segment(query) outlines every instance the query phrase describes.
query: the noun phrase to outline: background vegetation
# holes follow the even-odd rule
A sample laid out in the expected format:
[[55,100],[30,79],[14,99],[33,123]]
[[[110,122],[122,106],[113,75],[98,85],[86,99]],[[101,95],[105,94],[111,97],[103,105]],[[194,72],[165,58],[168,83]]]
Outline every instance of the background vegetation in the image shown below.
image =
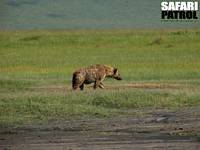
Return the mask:
[[[139,108],[158,108],[177,109],[190,106],[198,106],[200,103],[200,96],[199,92],[200,88],[200,30],[98,30],[91,31],[83,30],[75,31],[71,30],[31,30],[27,31],[0,31],[0,125],[14,124],[55,120],[64,120],[73,117],[107,117],[115,115],[135,115],[135,110]],[[123,77],[123,81],[110,80],[104,81],[108,88],[104,90],[100,90],[93,91],[89,85],[84,92],[71,92],[71,75],[75,69],[97,63],[108,64],[118,67]]]

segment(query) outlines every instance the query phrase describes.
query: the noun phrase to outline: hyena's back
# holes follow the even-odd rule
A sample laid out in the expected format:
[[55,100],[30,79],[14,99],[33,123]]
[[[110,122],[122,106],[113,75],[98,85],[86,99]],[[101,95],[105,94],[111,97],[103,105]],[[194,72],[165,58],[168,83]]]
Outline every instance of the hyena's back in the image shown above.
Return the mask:
[[83,84],[87,84],[94,83],[96,79],[98,73],[98,69],[97,69],[92,66],[91,67],[85,68],[80,69],[74,72],[73,74],[72,85],[74,89],[75,89]]
[[84,85],[82,84],[87,84],[94,83],[99,75],[100,73],[101,75],[102,70],[102,66],[104,65],[94,65],[86,68],[82,68],[78,70],[73,73],[72,83],[72,87],[73,89],[77,89],[79,87]]

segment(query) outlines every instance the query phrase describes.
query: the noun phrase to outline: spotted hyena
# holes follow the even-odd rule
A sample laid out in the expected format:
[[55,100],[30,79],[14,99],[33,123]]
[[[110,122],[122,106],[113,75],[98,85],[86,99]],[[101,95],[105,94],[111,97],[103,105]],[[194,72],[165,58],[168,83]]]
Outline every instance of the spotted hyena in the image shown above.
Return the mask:
[[106,77],[110,77],[115,79],[118,80],[122,80],[122,79],[117,68],[106,65],[102,65],[98,64],[97,65],[93,65],[89,67],[85,68],[81,68],[76,71],[73,73],[72,84],[72,88],[75,89],[80,88],[82,91],[84,88],[84,84],[89,84],[94,83],[94,84],[93,88],[96,89],[97,87],[104,88],[104,86],[102,82]]

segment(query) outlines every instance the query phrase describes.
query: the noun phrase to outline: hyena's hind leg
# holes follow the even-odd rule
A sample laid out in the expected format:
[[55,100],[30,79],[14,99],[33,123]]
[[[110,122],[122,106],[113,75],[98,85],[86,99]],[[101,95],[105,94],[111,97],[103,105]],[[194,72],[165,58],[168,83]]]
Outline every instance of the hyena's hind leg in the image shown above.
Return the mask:
[[83,86],[84,80],[81,79],[79,75],[75,74],[73,74],[72,84],[72,88],[75,90],[79,88],[82,90],[83,90],[84,84]]
[[82,90],[84,89],[84,84],[83,82],[81,86],[80,84],[80,88],[79,86],[80,90]]
[[73,90],[77,90],[79,87],[81,91],[82,90],[84,89],[84,84],[82,83],[78,84],[75,84],[72,86]]

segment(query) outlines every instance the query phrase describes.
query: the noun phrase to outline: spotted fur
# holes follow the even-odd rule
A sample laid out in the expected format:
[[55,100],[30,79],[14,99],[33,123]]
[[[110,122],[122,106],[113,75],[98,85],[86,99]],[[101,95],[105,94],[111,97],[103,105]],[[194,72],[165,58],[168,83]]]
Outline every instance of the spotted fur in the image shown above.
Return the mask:
[[72,83],[72,87],[74,90],[80,88],[82,91],[84,88],[84,84],[89,84],[94,83],[94,84],[93,88],[95,89],[99,87],[103,89],[104,87],[103,83],[102,82],[104,79],[108,77],[113,78],[117,80],[122,80],[122,79],[117,68],[106,65],[102,65],[98,64],[97,65],[93,65],[89,67],[85,68],[81,68],[77,70],[73,73]]

